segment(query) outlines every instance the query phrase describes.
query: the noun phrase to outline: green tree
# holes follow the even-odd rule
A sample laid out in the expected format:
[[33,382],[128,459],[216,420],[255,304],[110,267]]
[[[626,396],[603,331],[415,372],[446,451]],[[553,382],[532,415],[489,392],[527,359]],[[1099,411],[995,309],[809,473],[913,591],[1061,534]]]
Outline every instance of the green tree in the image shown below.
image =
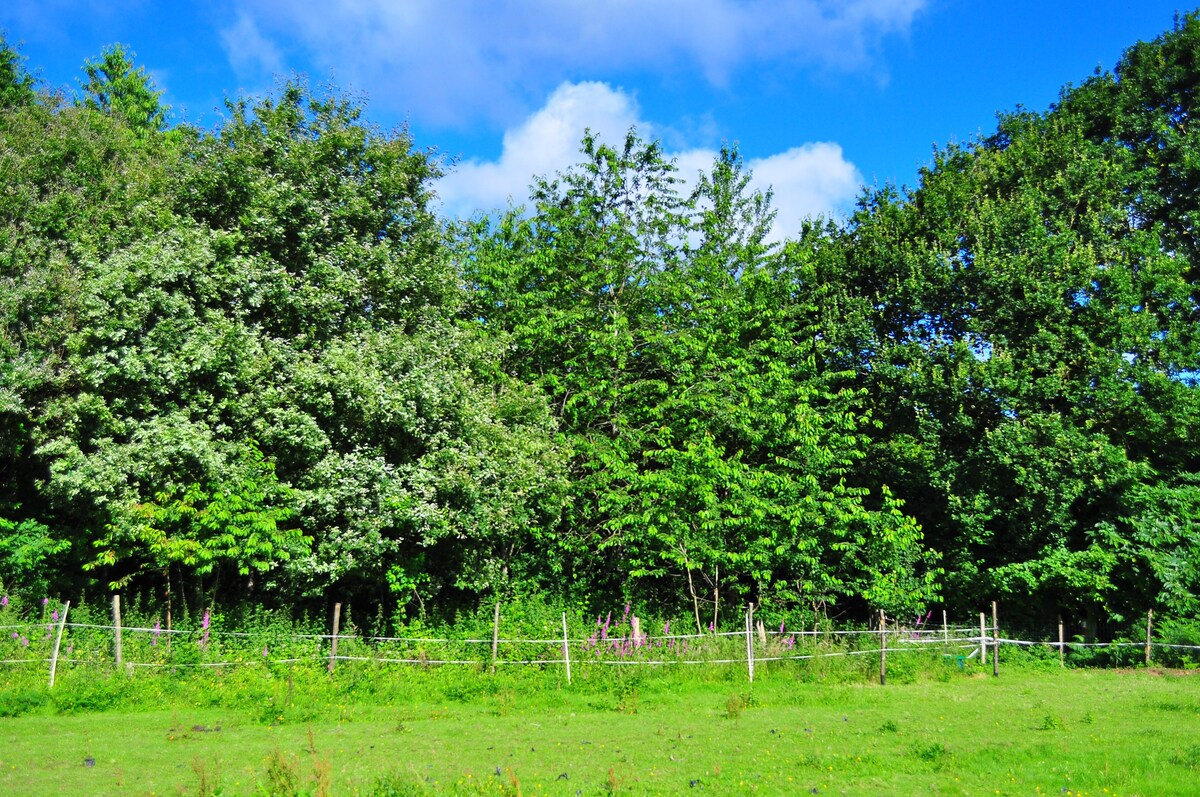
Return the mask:
[[135,54],[120,44],[114,44],[103,51],[98,61],[85,61],[84,69],[87,79],[82,85],[83,103],[86,107],[116,115],[141,137],[164,129],[168,107],[161,104],[162,91],[155,88],[152,80],[143,67],[133,67]]
[[10,526],[7,560],[33,566],[34,536],[12,529],[47,529],[41,549],[67,574],[84,565],[101,584],[243,595],[251,583],[276,600],[337,589],[341,598],[386,594],[389,571],[406,572],[448,600],[496,588],[504,573],[535,555],[536,531],[555,516],[559,456],[545,399],[496,368],[496,345],[454,318],[463,300],[440,223],[427,208],[437,163],[402,134],[385,135],[359,123],[360,108],[336,96],[318,97],[295,84],[258,103],[232,103],[229,123],[213,134],[182,128],[167,136],[129,136],[129,121],[113,111],[122,94],[97,92],[96,107],[43,102],[6,112],[0,255],[3,363],[0,373],[0,440],[17,461],[0,469],[0,517]]
[[[677,194],[678,175],[656,145],[643,143],[630,133],[620,150],[585,137],[582,164],[554,180],[535,183],[536,211],[528,217],[515,210],[495,224],[480,222],[464,260],[469,279],[477,288],[469,313],[487,328],[510,334],[516,344],[507,367],[542,386],[557,410],[573,451],[573,531],[582,570],[596,572],[596,551],[612,563],[592,588],[620,589],[674,605],[682,595],[700,629],[706,616],[743,599],[819,603],[850,597],[881,598],[881,581],[865,575],[870,567],[893,573],[895,557],[866,564],[868,543],[896,525],[864,504],[868,492],[850,488],[841,480],[862,449],[854,393],[838,387],[839,374],[827,373],[807,303],[777,269],[772,248],[765,243],[772,217],[768,197],[752,192],[738,153],[726,150],[688,198]],[[919,570],[925,563],[917,534],[900,542]],[[912,600],[924,600],[933,582],[924,580]],[[887,597],[889,610],[899,598],[898,590]]]
[[[945,555],[950,600],[963,604],[1002,594],[1048,614],[1058,607],[1094,616],[1102,607],[1119,616],[1131,610],[1124,586],[1137,580],[1139,534],[1125,519],[1144,491],[1197,470],[1194,251],[1186,241],[1188,194],[1177,178],[1189,174],[1188,128],[1181,114],[1183,71],[1198,22],[1189,16],[1170,34],[1129,51],[1114,76],[1104,75],[1064,92],[1058,105],[1042,114],[1023,111],[1002,116],[996,134],[967,146],[940,151],[916,189],[901,195],[889,189],[869,194],[846,230],[807,230],[799,249],[820,269],[827,333],[837,360],[854,369],[881,426],[872,433],[872,451],[855,474],[856,485],[890,484],[916,514],[934,547]],[[1180,214],[1160,212],[1174,192]]]
[[0,33],[0,111],[31,104],[35,101],[36,93],[33,79],[24,68],[23,59],[19,52],[10,45],[4,36]]

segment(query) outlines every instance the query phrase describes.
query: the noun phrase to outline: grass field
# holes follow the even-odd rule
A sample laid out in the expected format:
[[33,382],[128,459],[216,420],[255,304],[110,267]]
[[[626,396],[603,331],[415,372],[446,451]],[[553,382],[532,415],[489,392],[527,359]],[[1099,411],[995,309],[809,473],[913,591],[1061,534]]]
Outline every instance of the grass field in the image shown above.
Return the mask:
[[998,678],[947,667],[903,684],[873,685],[864,678],[835,684],[781,667],[762,672],[752,689],[736,668],[704,667],[702,672],[592,667],[567,688],[557,672],[502,670],[499,674],[415,668],[339,672],[333,681],[313,668],[295,672],[235,671],[171,681],[165,677],[125,679],[82,672],[66,676],[51,702],[9,686],[6,706],[26,707],[0,720],[0,793],[16,795],[337,794],[815,794],[1195,795],[1200,784],[1200,676],[1158,671],[1009,669]]

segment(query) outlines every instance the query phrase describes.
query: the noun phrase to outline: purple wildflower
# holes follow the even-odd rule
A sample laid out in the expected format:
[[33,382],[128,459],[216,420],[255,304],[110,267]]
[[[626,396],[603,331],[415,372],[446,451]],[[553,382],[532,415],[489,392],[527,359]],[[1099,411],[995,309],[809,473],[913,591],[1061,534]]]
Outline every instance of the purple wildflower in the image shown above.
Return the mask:
[[153,631],[152,640],[151,642],[153,648],[157,646],[158,639],[161,633],[160,623],[157,619],[154,624]]
[[22,637],[21,642],[22,646],[27,647],[29,646],[29,640],[26,638]]
[[262,653],[263,657],[266,658],[268,657],[268,647],[264,646]]
[[13,639],[15,639],[19,638],[19,633],[14,631],[11,635]]
[[714,622],[710,621],[709,626],[708,624],[708,629],[710,633],[715,632],[715,627]]
[[665,635],[669,635],[669,628],[670,622],[668,619],[664,625],[663,634]]
[[57,610],[52,611],[52,618],[55,622],[59,620],[59,614]]
[[44,597],[41,602],[43,607],[47,606],[49,602],[49,598],[48,597]]
[[4,597],[0,597],[0,608],[7,607],[9,600],[7,595],[2,596]]
[[785,622],[781,622],[779,629],[779,633],[782,635],[784,633],[785,629]]

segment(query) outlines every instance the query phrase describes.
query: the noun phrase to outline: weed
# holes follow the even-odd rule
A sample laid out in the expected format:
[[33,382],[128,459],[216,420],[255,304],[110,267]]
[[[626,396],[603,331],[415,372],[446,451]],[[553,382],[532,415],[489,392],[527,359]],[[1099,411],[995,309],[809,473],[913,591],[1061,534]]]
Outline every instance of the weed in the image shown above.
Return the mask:
[[289,756],[283,753],[276,747],[267,755],[264,790],[267,795],[292,795],[296,793],[299,782],[298,762],[295,756]]
[[746,702],[743,696],[737,693],[729,695],[726,701],[725,706],[726,717],[731,720],[735,721],[739,719],[742,713],[747,706]]
[[216,773],[211,772],[207,761],[197,755],[192,762],[192,769],[197,778],[196,797],[215,797],[222,793],[219,777]]
[[308,750],[312,766],[312,774],[310,779],[312,787],[310,794],[314,797],[329,797],[332,792],[332,768],[328,759],[319,756],[315,743],[315,737],[311,724],[307,730]]
[[330,797],[332,793],[332,768],[330,762],[324,758],[313,757],[313,771],[311,781],[312,785],[311,794],[315,797]]
[[638,713],[639,697],[639,692],[637,687],[632,687],[627,690],[624,690],[617,704],[617,709],[620,713],[633,715]]
[[900,729],[897,723],[892,720],[886,720],[879,728],[880,731],[886,733],[898,733]]
[[309,795],[313,797],[328,797],[332,792],[331,774],[332,770],[330,763],[318,754],[312,729],[307,734],[308,742],[307,752],[310,758],[312,769],[306,780],[302,776],[299,756],[286,754],[276,746],[267,756],[263,783],[259,783],[259,792],[264,795],[281,797],[300,794]]
[[507,716],[512,712],[514,705],[514,692],[510,689],[503,689],[496,694],[496,716],[502,717]]
[[926,763],[935,764],[939,763],[951,753],[941,742],[934,742],[929,744],[918,744],[913,746],[912,751],[913,755]]
[[1064,723],[1060,718],[1050,714],[1046,714],[1043,718],[1040,729],[1045,731],[1060,730],[1064,728]]
[[1181,750],[1178,750],[1171,756],[1170,761],[1172,764],[1195,770],[1200,770],[1200,746],[1193,745]]

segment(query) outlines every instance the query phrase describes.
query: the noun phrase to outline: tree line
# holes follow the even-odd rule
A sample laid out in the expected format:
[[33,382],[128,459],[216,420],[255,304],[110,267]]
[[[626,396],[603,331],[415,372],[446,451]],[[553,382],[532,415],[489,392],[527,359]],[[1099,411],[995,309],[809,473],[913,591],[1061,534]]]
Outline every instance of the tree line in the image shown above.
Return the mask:
[[1028,614],[1126,619],[1149,609],[1194,617],[1200,592],[1200,274],[1200,136],[1192,119],[1200,77],[1200,15],[1188,14],[1157,39],[1127,49],[1115,69],[1066,88],[1049,110],[1002,113],[993,135],[938,149],[914,188],[867,188],[847,220],[807,219],[781,243],[773,243],[771,196],[754,190],[737,149],[725,148],[704,174],[683,176],[655,141],[583,139],[579,164],[557,175],[533,178],[529,205],[460,222],[438,218],[435,192],[444,164],[402,131],[382,131],[364,119],[361,104],[290,81],[264,100],[234,99],[217,129],[172,123],[151,80],[120,45],[85,64],[79,91],[65,93],[34,81],[17,50],[0,39],[0,581],[15,595],[128,593],[209,603],[316,606],[328,596],[445,617],[496,597],[531,596],[582,608],[628,600],[708,626],[750,601],[780,610],[859,617],[1002,600]]

